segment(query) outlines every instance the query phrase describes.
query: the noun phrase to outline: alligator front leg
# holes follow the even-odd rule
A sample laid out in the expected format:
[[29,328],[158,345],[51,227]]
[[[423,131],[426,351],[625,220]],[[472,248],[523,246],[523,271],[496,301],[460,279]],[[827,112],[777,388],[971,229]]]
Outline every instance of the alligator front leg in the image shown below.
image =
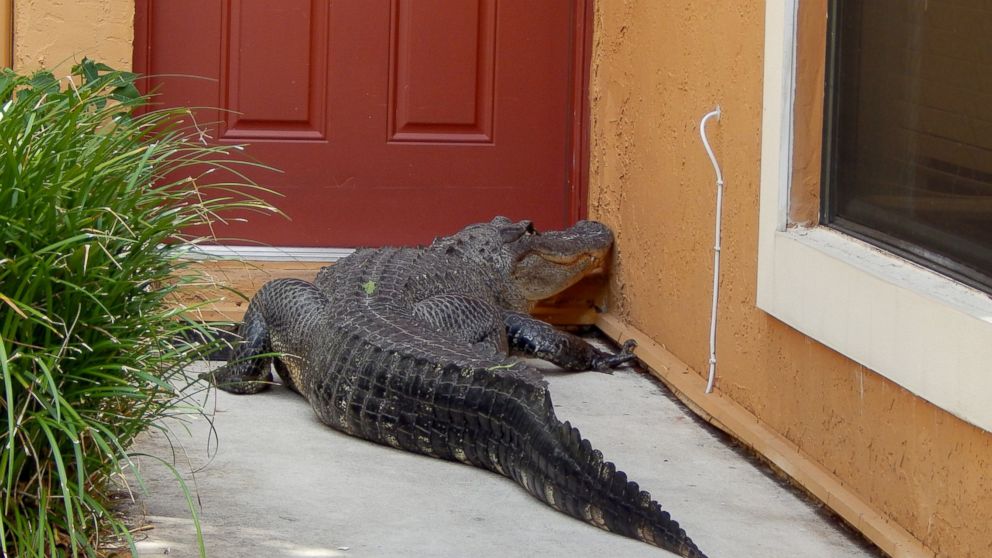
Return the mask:
[[557,329],[549,324],[522,313],[510,312],[505,315],[505,322],[508,340],[511,350],[529,356],[549,361],[565,369],[573,371],[597,370],[608,374],[613,369],[635,358],[633,351],[636,344],[633,340],[627,340],[619,353],[611,354],[597,349],[581,338]]
[[270,367],[272,358],[259,356],[272,352],[268,329],[259,309],[254,305],[250,305],[243,322],[239,329],[239,335],[242,339],[236,344],[230,361],[220,368],[200,375],[200,379],[206,379],[222,390],[238,394],[252,394],[260,392],[270,387],[273,379]]
[[487,301],[463,295],[441,294],[416,302],[413,306],[414,317],[434,330],[491,353],[507,356],[509,352],[505,330],[501,321],[502,310]]

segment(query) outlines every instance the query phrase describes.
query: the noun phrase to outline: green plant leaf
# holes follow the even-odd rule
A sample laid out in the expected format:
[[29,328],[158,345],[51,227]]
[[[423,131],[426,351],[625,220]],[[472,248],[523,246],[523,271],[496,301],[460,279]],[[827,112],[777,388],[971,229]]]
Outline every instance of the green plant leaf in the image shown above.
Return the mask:
[[[95,81],[99,78],[100,65],[87,58],[84,58],[81,63],[73,68],[73,73],[81,75],[84,79],[84,83]],[[103,70],[108,70],[109,68],[104,67]]]
[[30,86],[35,89],[35,90],[44,94],[57,94],[60,90],[59,82],[51,71],[43,70],[35,73],[31,78],[29,82]]
[[374,294],[377,288],[377,284],[374,281],[370,280],[362,284],[362,288],[366,295],[370,296]]
[[[255,195],[265,190],[245,178],[243,168],[260,168],[231,146],[201,144],[197,131],[184,126],[188,110],[131,111],[147,101],[134,86],[137,76],[85,58],[72,72],[73,80],[59,80],[48,70],[25,76],[0,69],[0,336],[0,549],[7,556],[31,557],[96,556],[95,540],[109,529],[130,542],[127,528],[109,511],[106,496],[109,480],[130,464],[127,449],[136,436],[166,417],[205,411],[197,405],[202,386],[185,372],[189,363],[222,344],[212,326],[181,320],[183,309],[169,301],[178,287],[172,277],[186,265],[174,257],[185,230],[231,213],[275,212]],[[172,343],[175,338],[192,329],[205,340],[201,343]],[[198,187],[171,177],[197,169]],[[210,167],[222,172],[200,175]]]

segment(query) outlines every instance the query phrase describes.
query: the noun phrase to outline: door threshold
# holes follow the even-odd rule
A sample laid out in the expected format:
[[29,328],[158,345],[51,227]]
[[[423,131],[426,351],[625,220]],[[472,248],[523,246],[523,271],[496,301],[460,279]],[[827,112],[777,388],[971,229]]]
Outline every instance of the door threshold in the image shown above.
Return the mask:
[[333,263],[353,253],[356,249],[350,248],[255,246],[211,245],[192,245],[188,251],[188,257],[192,259],[228,259],[264,262],[316,262]]

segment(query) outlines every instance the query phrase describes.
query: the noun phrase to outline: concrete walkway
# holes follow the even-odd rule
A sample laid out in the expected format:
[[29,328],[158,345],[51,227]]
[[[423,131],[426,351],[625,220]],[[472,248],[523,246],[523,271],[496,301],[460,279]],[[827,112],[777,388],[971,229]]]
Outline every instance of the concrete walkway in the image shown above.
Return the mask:
[[[203,417],[172,429],[172,445],[161,432],[145,436],[135,450],[171,458],[173,444],[177,448],[176,464],[198,499],[208,555],[212,557],[553,557],[661,557],[669,554],[654,547],[602,531],[546,507],[509,480],[479,469],[406,453],[343,435],[320,424],[302,398],[279,387],[253,397],[218,393],[210,401],[217,438],[210,441],[210,425]],[[693,418],[649,375],[625,368],[612,375],[593,373],[569,374],[552,371],[547,374],[559,418],[572,421],[592,443],[662,504],[711,558],[778,557],[830,558],[880,556],[737,451],[718,433]],[[198,555],[190,511],[172,473],[152,459],[142,457],[140,465],[148,492],[137,503],[153,528],[139,533],[139,556],[193,557]]]

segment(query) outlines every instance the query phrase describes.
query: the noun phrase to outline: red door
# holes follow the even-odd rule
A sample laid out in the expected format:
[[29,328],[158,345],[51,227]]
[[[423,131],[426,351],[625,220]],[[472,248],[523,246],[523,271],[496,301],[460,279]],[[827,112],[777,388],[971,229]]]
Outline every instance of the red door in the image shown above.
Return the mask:
[[284,173],[256,172],[254,178],[285,196],[270,200],[292,219],[252,216],[247,224],[231,224],[221,235],[282,246],[351,246],[420,243],[471,222],[487,220],[496,214],[533,219],[541,227],[562,227],[578,216],[581,163],[578,122],[582,95],[585,0],[137,0],[135,70],[153,76],[149,86],[160,91],[159,101],[170,106],[218,107],[223,110],[198,110],[197,118],[218,142],[248,144],[248,154]]

